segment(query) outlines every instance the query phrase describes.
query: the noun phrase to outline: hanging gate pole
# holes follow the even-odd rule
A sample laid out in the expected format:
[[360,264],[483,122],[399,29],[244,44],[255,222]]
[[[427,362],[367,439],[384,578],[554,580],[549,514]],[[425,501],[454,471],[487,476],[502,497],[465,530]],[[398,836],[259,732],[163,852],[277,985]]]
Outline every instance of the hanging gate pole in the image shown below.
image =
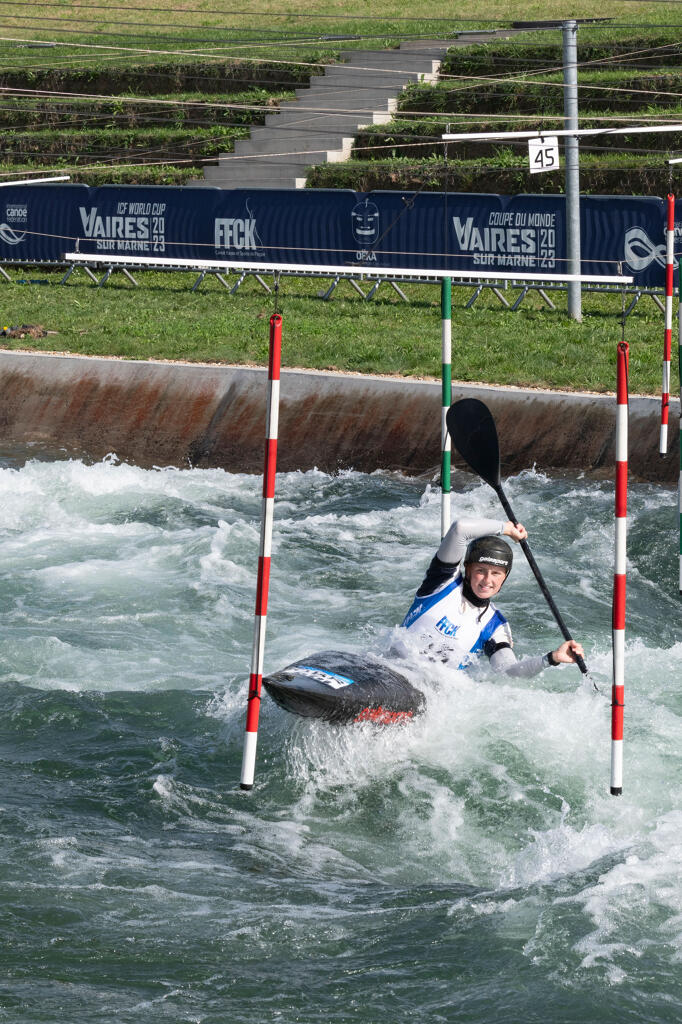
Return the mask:
[[282,320],[281,314],[274,313],[270,319],[270,341],[263,490],[261,527],[251,671],[249,683],[246,726],[240,788],[247,790],[253,787],[261,694],[271,556],[277,450]]
[[612,617],[613,672],[612,705],[611,783],[610,790],[612,796],[622,794],[624,685],[626,579],[627,482],[628,478],[628,372],[629,350],[627,343],[622,342],[618,344],[617,363],[616,473],[615,498],[615,558]]
[[674,262],[674,236],[675,196],[668,193],[667,200],[666,257],[665,295],[665,324],[661,404],[661,420],[659,450],[659,454],[664,457],[667,453],[667,446],[669,415],[672,320]]
[[446,422],[446,416],[452,400],[451,334],[452,278],[444,277],[441,282],[442,351],[442,407],[441,430],[441,538],[445,536],[450,526],[451,514],[450,494],[451,490],[451,441]]
[[678,262],[678,295],[679,301],[677,313],[677,324],[678,350],[677,363],[680,382],[680,474],[677,486],[677,501],[680,512],[680,594],[682,594],[682,257]]

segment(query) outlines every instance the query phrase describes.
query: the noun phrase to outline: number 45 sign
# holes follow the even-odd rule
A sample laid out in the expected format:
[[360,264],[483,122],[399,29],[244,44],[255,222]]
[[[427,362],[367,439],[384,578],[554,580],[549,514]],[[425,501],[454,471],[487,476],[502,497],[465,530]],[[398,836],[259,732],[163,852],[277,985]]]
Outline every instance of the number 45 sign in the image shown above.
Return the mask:
[[546,171],[557,170],[560,165],[559,161],[558,136],[548,136],[546,137],[530,139],[528,143],[529,151],[530,173],[537,173]]

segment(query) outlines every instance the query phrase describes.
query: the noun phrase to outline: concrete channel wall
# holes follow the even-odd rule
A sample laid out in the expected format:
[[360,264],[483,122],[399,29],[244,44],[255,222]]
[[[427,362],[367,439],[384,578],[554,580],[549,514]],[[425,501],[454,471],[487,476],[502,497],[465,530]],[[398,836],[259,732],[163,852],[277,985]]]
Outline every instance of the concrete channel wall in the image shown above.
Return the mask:
[[[35,445],[57,457],[74,456],[96,461],[111,453],[138,466],[219,467],[236,472],[262,472],[268,372],[258,368],[148,362],[0,351],[0,445]],[[287,370],[282,373],[279,430],[278,469],[286,470],[317,468],[330,472],[342,468],[399,470],[409,474],[437,473],[440,461],[441,388],[439,382]],[[602,478],[614,474],[615,397],[607,396],[454,384],[453,399],[477,396],[488,404],[497,422],[504,476],[535,465],[539,470],[583,472]],[[679,400],[671,403],[668,458],[658,456],[659,398],[632,397],[630,405],[630,472],[634,479],[676,484],[679,471]]]

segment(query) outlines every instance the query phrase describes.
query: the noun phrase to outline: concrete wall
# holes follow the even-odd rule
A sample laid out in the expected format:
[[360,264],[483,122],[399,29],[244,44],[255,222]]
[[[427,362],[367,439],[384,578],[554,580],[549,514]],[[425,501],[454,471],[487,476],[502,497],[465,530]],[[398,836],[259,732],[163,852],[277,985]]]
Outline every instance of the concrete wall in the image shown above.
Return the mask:
[[[0,445],[38,443],[49,451],[97,460],[111,452],[139,466],[222,467],[231,471],[262,472],[267,372],[254,368],[138,362],[0,351]],[[441,386],[435,382],[299,371],[282,372],[278,464],[280,470],[353,467],[360,470],[393,469],[416,475],[439,468]],[[542,470],[584,471],[597,476],[613,475],[615,403],[614,397],[455,384],[453,398],[477,396],[485,400],[497,421],[504,475],[535,465]],[[630,470],[633,478],[676,484],[679,471],[679,400],[672,401],[668,459],[658,457],[659,398],[632,398],[630,422]]]

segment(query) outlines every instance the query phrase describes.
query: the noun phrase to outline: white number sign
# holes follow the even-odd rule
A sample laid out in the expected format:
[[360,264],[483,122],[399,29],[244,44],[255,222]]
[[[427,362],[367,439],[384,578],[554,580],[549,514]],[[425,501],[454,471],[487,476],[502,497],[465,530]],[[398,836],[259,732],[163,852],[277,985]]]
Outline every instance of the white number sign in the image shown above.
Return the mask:
[[542,138],[530,139],[528,144],[529,148],[530,173],[537,173],[559,169],[559,161],[558,136],[551,136]]

